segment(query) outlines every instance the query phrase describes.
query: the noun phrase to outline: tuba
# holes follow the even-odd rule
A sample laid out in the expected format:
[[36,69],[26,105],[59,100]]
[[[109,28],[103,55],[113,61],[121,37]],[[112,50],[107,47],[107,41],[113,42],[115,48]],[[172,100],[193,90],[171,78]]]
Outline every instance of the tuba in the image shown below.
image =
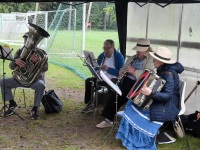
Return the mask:
[[[24,67],[21,67],[17,66],[12,73],[13,77],[20,83],[25,86],[28,86],[35,81],[42,71],[44,66],[46,63],[48,59],[46,52],[44,50],[37,48],[36,47],[43,38],[46,38],[50,36],[49,33],[40,27],[34,24],[30,23],[28,23],[29,32],[29,36],[22,50],[20,57],[26,64]],[[31,57],[34,53],[35,54],[38,56],[38,61],[35,63],[32,62]]]

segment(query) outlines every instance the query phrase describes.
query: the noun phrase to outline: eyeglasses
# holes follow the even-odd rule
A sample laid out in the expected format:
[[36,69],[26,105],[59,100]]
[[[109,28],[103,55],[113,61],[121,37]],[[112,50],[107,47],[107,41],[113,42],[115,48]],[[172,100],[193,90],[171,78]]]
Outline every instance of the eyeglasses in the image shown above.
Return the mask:
[[108,50],[113,47],[103,47],[103,50]]

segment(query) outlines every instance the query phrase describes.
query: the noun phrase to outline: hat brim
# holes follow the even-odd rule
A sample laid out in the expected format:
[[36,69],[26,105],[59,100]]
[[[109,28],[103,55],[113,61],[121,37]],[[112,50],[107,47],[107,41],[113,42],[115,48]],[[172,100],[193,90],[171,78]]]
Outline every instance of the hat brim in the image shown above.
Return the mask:
[[144,52],[147,51],[149,47],[146,47],[136,46],[131,49],[133,50]]
[[176,61],[172,59],[168,60],[164,60],[156,56],[155,56],[154,52],[149,52],[150,55],[154,58],[158,60],[167,64],[174,64]]
[[23,35],[23,38],[28,37],[28,35]]

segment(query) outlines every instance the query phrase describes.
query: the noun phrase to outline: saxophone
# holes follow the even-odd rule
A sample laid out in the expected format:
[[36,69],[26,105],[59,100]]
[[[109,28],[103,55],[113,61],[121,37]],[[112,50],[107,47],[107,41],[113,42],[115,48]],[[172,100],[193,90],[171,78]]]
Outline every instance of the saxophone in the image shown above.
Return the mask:
[[[40,27],[34,24],[30,23],[28,23],[29,32],[29,36],[22,50],[20,57],[26,64],[24,67],[21,67],[17,66],[12,73],[13,77],[20,83],[25,86],[28,86],[34,82],[38,77],[42,71],[44,66],[46,63],[48,59],[46,52],[44,50],[37,48],[36,47],[43,38],[46,38],[50,36],[49,33]],[[33,54],[38,56],[38,61],[35,63],[32,62],[31,57]]]

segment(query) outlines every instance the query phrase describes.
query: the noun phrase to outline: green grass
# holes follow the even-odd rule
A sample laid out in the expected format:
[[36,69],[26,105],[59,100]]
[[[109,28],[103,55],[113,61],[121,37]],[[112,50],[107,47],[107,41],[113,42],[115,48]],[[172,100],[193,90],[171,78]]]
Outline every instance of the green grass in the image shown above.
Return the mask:
[[[55,40],[52,45],[51,49],[46,51],[53,53],[51,52],[71,53],[72,49],[75,48],[76,53],[80,54],[81,53],[82,39],[82,31],[76,31],[75,34],[71,31],[58,31],[56,35]],[[120,47],[119,46],[118,34],[117,31],[98,31],[90,30],[92,31],[87,31],[85,37],[85,50],[93,51],[97,57],[99,53],[102,52],[103,42],[107,39],[113,39],[115,42],[116,48]],[[47,40],[51,41],[51,37]]]
[[[15,115],[11,116],[7,118],[1,118],[0,129],[0,149],[47,149],[80,150],[78,149],[97,150],[101,149],[108,150],[124,150],[124,148],[119,140],[116,140],[115,137],[117,130],[113,130],[109,136],[105,138],[111,130],[107,129],[99,130],[94,126],[103,119],[98,113],[95,117],[91,114],[83,114],[79,112],[84,106],[83,102],[84,90],[84,80],[72,72],[62,67],[49,63],[49,70],[46,74],[47,82],[47,89],[54,89],[63,102],[64,106],[61,112],[57,114],[45,114],[43,106],[40,111],[41,119],[37,120],[31,120],[29,114],[26,109],[21,108],[16,111],[26,120],[23,121]],[[160,145],[157,146],[158,150],[187,150],[187,146],[186,139],[184,138],[182,139],[178,139],[174,144]],[[200,140],[191,136],[187,135],[192,150],[198,150],[200,146]],[[25,90],[26,93],[28,109],[31,109],[33,102],[33,90]],[[22,97],[22,89],[17,89],[15,98],[17,99],[19,105],[23,106]],[[71,95],[77,95],[74,97]],[[69,61],[72,63],[73,61]]]

